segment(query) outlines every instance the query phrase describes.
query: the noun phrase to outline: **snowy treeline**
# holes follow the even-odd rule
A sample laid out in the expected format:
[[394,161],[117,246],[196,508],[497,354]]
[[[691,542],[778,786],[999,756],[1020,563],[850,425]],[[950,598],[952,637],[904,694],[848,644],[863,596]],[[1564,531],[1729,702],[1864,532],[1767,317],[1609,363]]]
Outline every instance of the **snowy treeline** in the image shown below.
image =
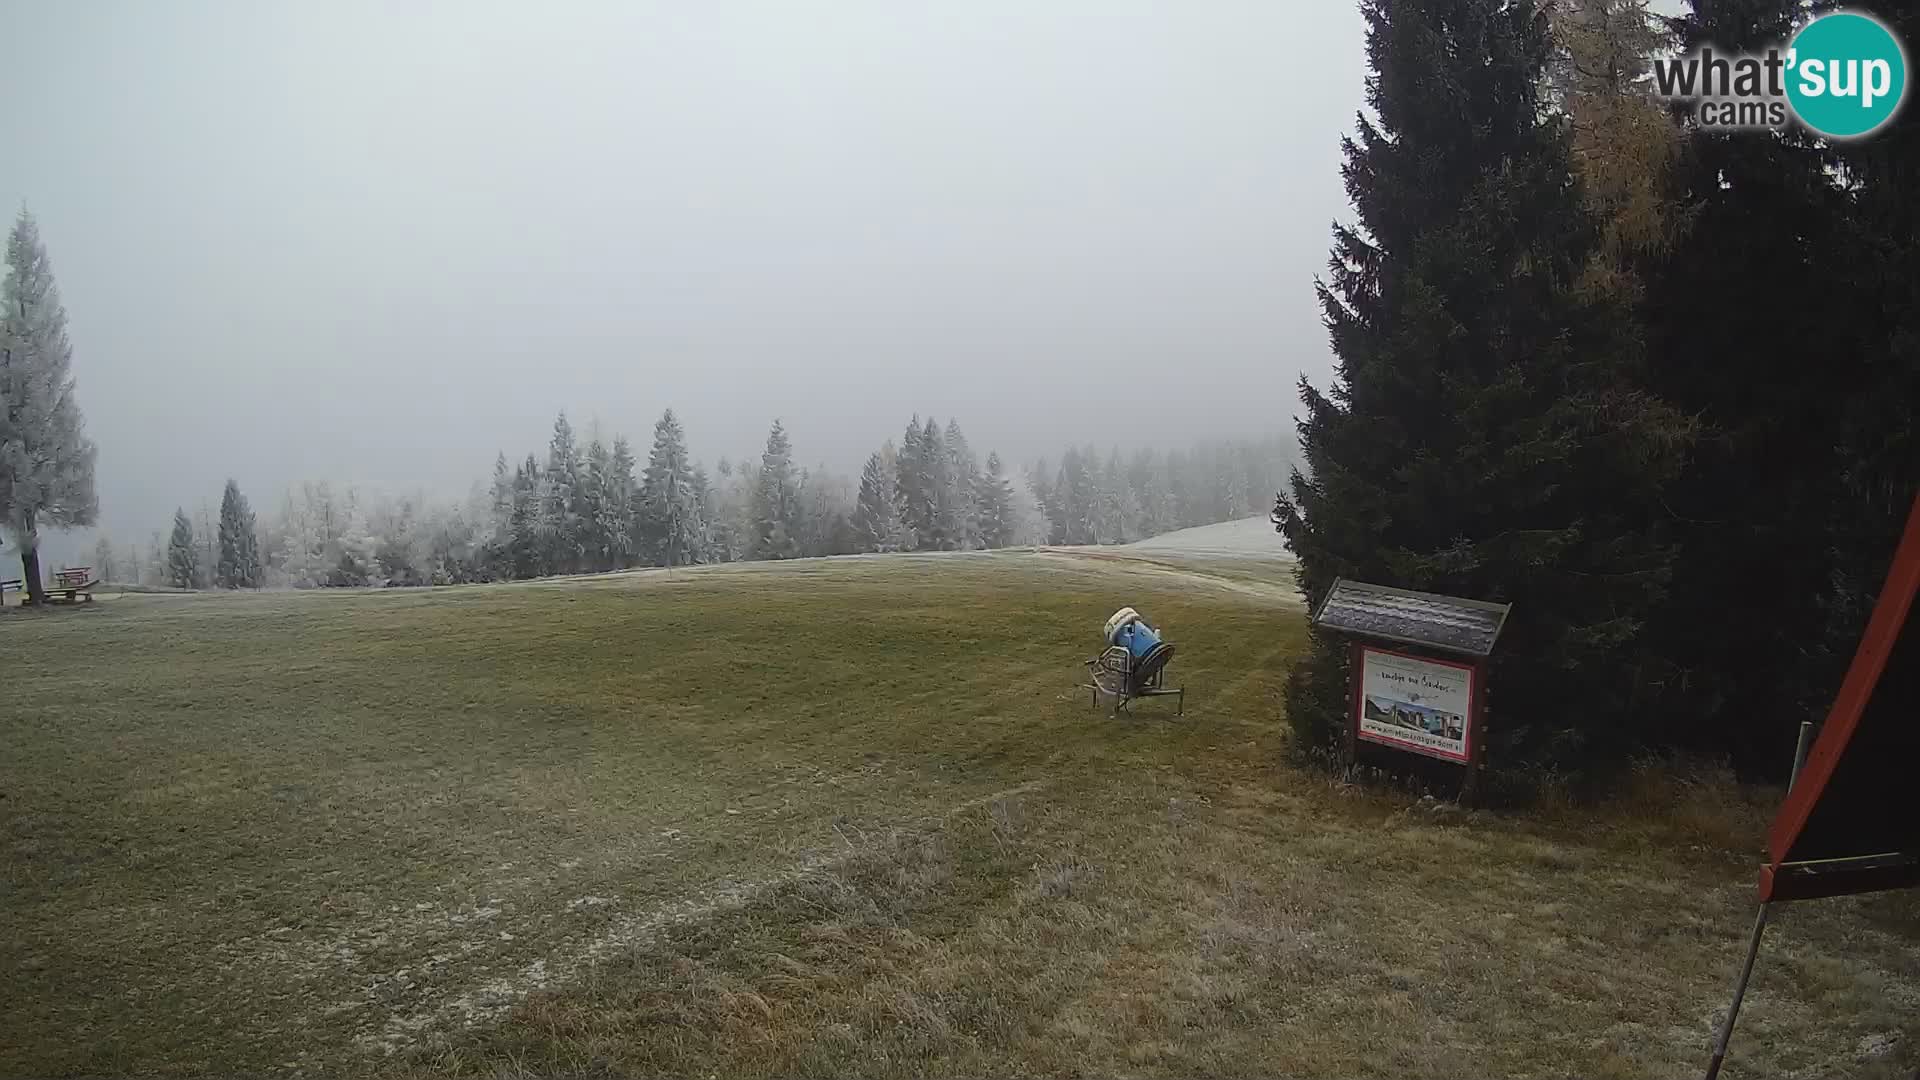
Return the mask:
[[284,493],[275,509],[258,518],[230,480],[218,519],[177,510],[169,533],[153,532],[147,544],[116,545],[103,536],[94,548],[94,570],[105,580],[189,588],[291,587],[447,584],[491,579],[483,560],[473,499],[454,504],[420,496],[369,495],[353,488],[336,488],[327,482],[309,483]]
[[1122,544],[1174,530],[1262,514],[1289,475],[1295,457],[1286,439],[1272,438],[1266,440],[1209,442],[1163,454],[1149,447],[1124,458],[1113,448],[1103,459],[1093,447],[1067,448],[1055,468],[1043,460],[1032,469],[1032,491],[1049,524],[1048,542],[1058,544]]
[[1011,468],[994,452],[979,459],[956,421],[912,418],[901,437],[875,450],[856,479],[796,465],[791,439],[776,420],[759,455],[716,461],[711,472],[691,458],[679,419],[669,410],[660,417],[644,461],[625,438],[579,440],[564,413],[556,419],[545,453],[495,459],[490,479],[460,501],[372,494],[319,481],[288,492],[259,518],[230,480],[217,514],[177,512],[169,537],[154,533],[148,546],[119,548],[102,538],[95,566],[106,578],[180,587],[301,587],[445,584],[663,566],[874,552],[975,549],[1046,543],[1112,543],[1255,513],[1276,488],[1289,459],[1281,441],[1207,444],[1163,455],[1147,449],[1127,458],[1070,448],[1056,467]]
[[968,550],[1043,542],[1045,530],[1032,500],[1010,475],[996,453],[989,453],[984,464],[975,456],[957,422],[950,419],[944,430],[932,416],[923,423],[917,415],[909,423],[897,448],[891,440],[870,456],[862,472],[850,525],[854,550],[868,552],[915,550]]

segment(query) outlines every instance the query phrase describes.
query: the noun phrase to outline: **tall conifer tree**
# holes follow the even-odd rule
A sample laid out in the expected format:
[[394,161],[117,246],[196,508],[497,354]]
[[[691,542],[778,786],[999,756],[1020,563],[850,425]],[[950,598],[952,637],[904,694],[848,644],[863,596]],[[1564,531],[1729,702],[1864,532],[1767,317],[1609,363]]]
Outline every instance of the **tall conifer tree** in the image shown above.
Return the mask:
[[[1538,98],[1549,45],[1545,15],[1529,0],[1367,0],[1370,117],[1344,142],[1346,182],[1360,221],[1336,228],[1330,281],[1318,287],[1337,362],[1333,388],[1324,394],[1302,381],[1301,441],[1311,475],[1297,471],[1274,516],[1297,555],[1303,589],[1317,603],[1337,576],[1515,604],[1493,675],[1501,697],[1490,743],[1496,764],[1585,766],[1623,748],[1632,735],[1629,705],[1643,621],[1662,595],[1673,555],[1654,521],[1661,494],[1679,467],[1689,427],[1677,413],[1632,388],[1640,357],[1628,314],[1611,296],[1574,287],[1598,240],[1572,175],[1563,123]],[[1342,643],[1318,638],[1292,670],[1286,698],[1298,749],[1310,753],[1333,747],[1348,703]]]
[[758,472],[751,502],[755,530],[751,552],[753,559],[785,559],[800,556],[800,504],[798,480],[792,465],[792,446],[780,421],[776,420],[771,428]]
[[997,453],[989,452],[984,471],[975,476],[975,505],[977,509],[980,545],[989,549],[1004,547],[1011,543],[1016,524],[1011,488],[1005,475],[1003,465]]
[[857,542],[864,552],[890,552],[902,549],[906,531],[901,514],[894,472],[884,451],[871,454],[864,468],[857,496],[853,523]]
[[[1835,150],[1795,127],[1773,133],[1688,125],[1679,157],[1674,194],[1690,214],[1670,253],[1648,272],[1643,312],[1650,347],[1662,362],[1649,367],[1649,382],[1664,397],[1701,420],[1701,435],[1680,481],[1667,498],[1681,550],[1670,595],[1650,625],[1656,646],[1648,669],[1659,681],[1671,738],[1719,753],[1730,752],[1737,766],[1777,773],[1790,758],[1798,722],[1829,696],[1853,641],[1826,648],[1817,632],[1835,579],[1830,523],[1843,519],[1835,505],[1853,455],[1844,448],[1849,405],[1872,399],[1871,364],[1890,340],[1880,300],[1913,280],[1879,279],[1887,267],[1876,257],[1898,246],[1863,225],[1857,195],[1836,181]],[[1790,38],[1804,7],[1795,0],[1720,0],[1697,5],[1675,24],[1682,53],[1710,44],[1716,53],[1758,51]],[[1876,589],[1893,539],[1887,536],[1868,576]],[[1754,301],[1761,296],[1790,297],[1759,312]],[[1899,196],[1911,208],[1914,190],[1907,185]],[[1863,293],[1857,271],[1874,282]]]
[[0,284],[0,524],[17,543],[28,600],[37,604],[46,600],[39,558],[39,530],[42,525],[63,528],[93,524],[99,511],[94,481],[96,446],[86,435],[71,369],[72,348],[66,332],[66,313],[34,217],[22,209],[7,239],[5,283]]
[[259,556],[256,518],[248,502],[233,479],[228,479],[223,493],[217,530],[218,549],[214,580],[217,586],[228,589],[253,588],[260,584],[262,569]]
[[192,524],[183,508],[177,508],[167,550],[165,569],[166,583],[178,588],[188,589],[198,587],[201,570],[199,551],[195,543]]
[[645,532],[652,556],[660,565],[679,566],[701,561],[705,553],[705,526],[701,519],[701,506],[693,486],[692,471],[681,426],[671,409],[667,409],[656,424],[654,440],[642,479],[641,502],[645,518]]

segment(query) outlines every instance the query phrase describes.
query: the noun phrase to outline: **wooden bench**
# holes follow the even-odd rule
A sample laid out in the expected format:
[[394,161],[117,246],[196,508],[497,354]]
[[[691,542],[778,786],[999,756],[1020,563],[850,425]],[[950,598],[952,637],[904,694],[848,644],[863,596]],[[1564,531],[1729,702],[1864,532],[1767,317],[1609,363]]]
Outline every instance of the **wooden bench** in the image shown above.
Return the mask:
[[25,582],[21,579],[0,580],[0,606],[4,606],[6,592],[12,592],[23,591]]

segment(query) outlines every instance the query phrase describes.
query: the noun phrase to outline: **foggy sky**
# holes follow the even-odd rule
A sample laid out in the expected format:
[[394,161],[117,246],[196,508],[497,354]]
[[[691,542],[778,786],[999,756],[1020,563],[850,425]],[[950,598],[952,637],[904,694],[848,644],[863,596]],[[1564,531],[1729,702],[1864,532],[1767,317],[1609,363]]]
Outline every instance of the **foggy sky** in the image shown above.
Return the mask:
[[1326,263],[1329,223],[1347,217],[1337,148],[1363,98],[1362,26],[1352,4],[1268,1],[641,4],[3,3],[8,108],[0,111],[0,206],[36,212],[69,311],[80,400],[98,447],[102,524],[120,541],[140,540],[235,477],[265,514],[302,478],[459,496],[489,472],[495,451],[543,453],[554,412],[644,446],[664,405],[680,412],[698,458],[756,454],[775,415],[786,420],[800,462],[850,471],[915,412],[958,417],[975,449],[1023,461],[1074,440],[1129,448],[1289,430],[1298,372],[1324,383],[1331,359],[1310,284]]

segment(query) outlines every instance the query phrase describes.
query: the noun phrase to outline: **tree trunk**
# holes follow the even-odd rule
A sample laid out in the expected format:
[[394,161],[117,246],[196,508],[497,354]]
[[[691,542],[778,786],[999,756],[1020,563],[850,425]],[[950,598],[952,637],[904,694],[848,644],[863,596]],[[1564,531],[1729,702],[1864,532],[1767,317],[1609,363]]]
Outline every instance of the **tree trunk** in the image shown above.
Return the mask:
[[24,587],[27,593],[27,604],[36,606],[45,604],[47,600],[39,559],[37,529],[33,516],[29,514],[19,535]]

